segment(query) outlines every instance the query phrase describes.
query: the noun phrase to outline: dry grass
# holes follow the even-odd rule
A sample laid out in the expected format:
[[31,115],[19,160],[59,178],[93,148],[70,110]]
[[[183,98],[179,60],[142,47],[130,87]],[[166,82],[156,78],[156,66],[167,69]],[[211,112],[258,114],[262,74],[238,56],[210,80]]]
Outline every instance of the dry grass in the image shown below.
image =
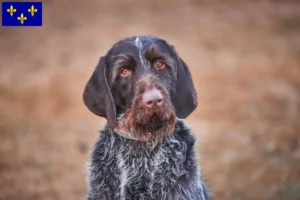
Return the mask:
[[115,41],[127,36],[145,34],[153,34],[166,39],[176,46],[179,53],[190,66],[199,97],[199,107],[186,121],[191,124],[198,139],[198,146],[202,171],[207,180],[215,199],[246,200],[256,199],[269,200],[283,199],[296,200],[300,198],[300,55],[300,4],[296,1],[188,1],[184,3],[169,0],[138,3],[131,0],[123,1],[91,1],[87,3],[77,0],[69,2],[55,0],[50,2],[44,2],[44,26],[40,28],[0,28],[0,200],[57,200],[82,199],[86,193],[85,176],[85,164],[89,158],[88,153],[98,136],[97,130],[101,128],[105,121],[96,117],[85,108],[81,100],[81,93],[86,82],[100,56],[104,54]]

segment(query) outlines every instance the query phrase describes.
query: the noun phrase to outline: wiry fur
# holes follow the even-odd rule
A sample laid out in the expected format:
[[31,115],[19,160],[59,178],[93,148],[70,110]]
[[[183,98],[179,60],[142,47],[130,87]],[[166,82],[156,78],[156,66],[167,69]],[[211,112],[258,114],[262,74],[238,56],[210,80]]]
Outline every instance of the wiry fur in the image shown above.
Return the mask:
[[182,121],[177,121],[173,135],[165,135],[163,139],[153,148],[152,144],[129,139],[120,136],[108,127],[103,131],[94,149],[90,169],[90,175],[88,200],[170,200],[208,200],[209,196],[204,182],[201,177],[194,149],[194,137]]
[[[88,109],[97,115],[107,119],[108,124],[103,131],[93,150],[91,163],[89,171],[89,185],[88,200],[208,200],[209,198],[205,185],[201,177],[194,149],[194,137],[190,131],[179,118],[184,119],[197,107],[197,97],[190,72],[187,66],[178,55],[173,47],[163,40],[152,36],[138,36],[121,40],[112,47],[105,56],[101,57],[95,70],[87,84],[83,94],[83,100]],[[145,98],[145,94],[154,89],[161,95],[160,104],[155,103],[148,107]],[[157,67],[157,61],[164,63],[164,68]],[[124,69],[131,72],[125,76],[121,73]]]

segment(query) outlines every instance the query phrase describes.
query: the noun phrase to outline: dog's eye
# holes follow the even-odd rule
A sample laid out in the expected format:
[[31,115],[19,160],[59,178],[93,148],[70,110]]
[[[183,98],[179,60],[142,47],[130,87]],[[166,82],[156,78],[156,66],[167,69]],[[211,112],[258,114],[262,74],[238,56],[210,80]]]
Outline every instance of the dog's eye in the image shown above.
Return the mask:
[[159,69],[163,69],[165,66],[165,64],[161,61],[156,61],[155,63],[155,67]]
[[121,77],[129,77],[131,75],[131,71],[127,69],[123,68],[121,71]]

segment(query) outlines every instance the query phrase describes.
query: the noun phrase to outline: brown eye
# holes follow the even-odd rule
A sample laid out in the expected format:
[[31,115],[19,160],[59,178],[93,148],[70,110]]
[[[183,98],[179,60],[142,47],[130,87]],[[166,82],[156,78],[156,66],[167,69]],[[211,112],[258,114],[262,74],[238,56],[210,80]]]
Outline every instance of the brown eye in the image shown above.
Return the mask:
[[127,69],[122,69],[121,72],[121,77],[127,77],[131,75],[131,71]]
[[159,69],[163,69],[165,66],[165,64],[161,61],[156,61],[155,66],[155,67]]

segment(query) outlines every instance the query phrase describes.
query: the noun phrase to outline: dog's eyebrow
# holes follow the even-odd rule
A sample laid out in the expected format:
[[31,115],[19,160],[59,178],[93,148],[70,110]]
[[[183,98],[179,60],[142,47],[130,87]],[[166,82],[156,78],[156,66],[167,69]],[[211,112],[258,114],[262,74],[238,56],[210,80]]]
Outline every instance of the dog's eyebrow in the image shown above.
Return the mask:
[[135,62],[132,56],[124,54],[117,54],[119,55],[112,56],[111,59],[113,63],[114,68],[125,67],[132,67],[135,63]]
[[167,63],[171,68],[175,62],[173,58],[169,55],[168,54],[163,52],[159,50],[159,48],[154,45],[152,45],[146,49],[145,52],[145,58],[151,62],[152,61],[154,61],[160,59]]
[[116,65],[122,62],[126,62],[131,60],[133,58],[129,55],[125,54],[120,54],[112,56],[110,58],[111,61],[115,61],[113,63],[113,65]]
[[117,54],[119,55],[111,56],[110,60],[111,59],[113,63],[112,77],[112,81],[115,81],[116,77],[117,78],[120,68],[124,68],[122,67],[129,68],[133,68],[133,67],[135,64],[135,62],[132,56],[125,54]]

